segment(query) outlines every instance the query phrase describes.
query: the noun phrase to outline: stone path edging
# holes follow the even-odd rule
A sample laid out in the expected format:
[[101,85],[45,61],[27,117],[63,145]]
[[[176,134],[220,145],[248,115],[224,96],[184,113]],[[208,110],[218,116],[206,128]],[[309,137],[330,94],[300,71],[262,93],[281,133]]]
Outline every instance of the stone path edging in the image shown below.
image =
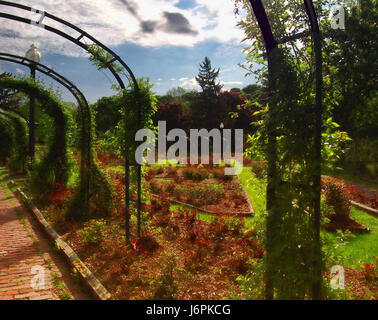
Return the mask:
[[[17,188],[17,193],[28,206],[36,219],[48,235],[55,243],[58,248],[70,263],[72,267],[76,269],[81,278],[91,291],[96,298],[100,300],[108,300],[111,298],[111,294],[107,290],[86,266],[72,249],[59,235],[50,225],[45,219],[41,213],[31,200],[28,198],[20,188]],[[9,183],[16,187],[16,183],[12,180]]]
[[351,204],[356,207],[374,216],[374,217],[378,217],[378,210],[367,206],[363,204],[353,201],[351,201]]

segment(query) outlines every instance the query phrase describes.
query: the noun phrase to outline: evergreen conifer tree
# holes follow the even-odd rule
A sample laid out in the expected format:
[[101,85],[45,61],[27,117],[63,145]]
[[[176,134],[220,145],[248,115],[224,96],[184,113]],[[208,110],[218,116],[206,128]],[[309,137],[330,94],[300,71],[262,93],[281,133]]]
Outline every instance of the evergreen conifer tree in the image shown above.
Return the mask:
[[207,56],[203,59],[205,60],[200,65],[199,73],[197,77],[195,77],[196,80],[202,89],[203,95],[209,97],[211,97],[218,96],[222,87],[223,87],[220,83],[216,83],[216,78],[218,77],[219,73],[219,67],[218,70],[214,69],[212,69],[210,60]]

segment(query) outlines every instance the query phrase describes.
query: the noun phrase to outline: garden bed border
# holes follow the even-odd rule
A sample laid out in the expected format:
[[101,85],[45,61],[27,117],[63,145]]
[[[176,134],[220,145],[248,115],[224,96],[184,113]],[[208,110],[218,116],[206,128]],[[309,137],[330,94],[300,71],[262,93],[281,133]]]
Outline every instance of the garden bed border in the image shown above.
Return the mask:
[[[183,202],[173,199],[168,198],[170,202],[173,203],[186,206],[199,211],[206,214],[214,215],[219,216],[230,215],[234,215],[246,217],[254,215],[254,211],[250,200],[243,187],[243,191],[246,197],[250,210],[249,212],[236,212],[228,211],[230,212],[219,213],[203,209],[193,205]],[[160,198],[161,196],[157,194],[150,192],[150,196],[151,195],[157,198]]]
[[367,206],[363,204],[353,201],[351,201],[351,204],[359,209],[360,209],[370,214],[375,217],[378,217],[378,210]]

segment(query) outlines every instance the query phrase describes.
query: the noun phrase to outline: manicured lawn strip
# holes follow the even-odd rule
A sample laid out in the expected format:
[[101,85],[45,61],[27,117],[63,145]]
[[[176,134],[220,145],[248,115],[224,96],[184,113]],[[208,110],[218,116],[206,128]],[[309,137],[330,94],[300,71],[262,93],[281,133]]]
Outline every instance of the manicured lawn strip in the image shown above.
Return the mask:
[[368,214],[361,210],[352,207],[351,212],[351,217],[357,221],[363,224],[371,229],[369,233],[359,234],[347,240],[347,243],[336,248],[336,252],[341,255],[342,255],[346,263],[348,263],[347,267],[356,269],[360,269],[363,263],[375,263],[375,259],[372,257],[375,256],[378,258],[378,219]]
[[173,181],[173,179],[171,178],[158,178],[160,177],[156,178],[157,177],[153,178],[153,180],[162,181]]
[[[366,234],[360,234],[348,240],[346,244],[337,247],[336,252],[344,257],[348,263],[347,267],[356,268],[361,267],[361,263],[369,262],[370,263],[375,263],[373,256],[378,257],[378,219],[368,214],[361,210],[352,207],[351,212],[351,217],[357,221],[365,225],[372,230]],[[256,178],[249,168],[245,167],[239,177],[242,184],[246,190],[256,214],[260,215],[264,214],[266,205],[265,194],[266,183]],[[332,236],[336,238],[336,234],[328,233]]]
[[346,173],[345,173],[341,171],[339,172],[325,172],[324,174],[337,178],[340,178],[351,182],[363,184],[371,187],[374,188],[378,189],[378,182],[375,182],[370,180],[366,180],[360,177]]
[[[244,167],[241,173],[238,177],[242,185],[245,189],[250,200],[256,216],[261,217],[265,214],[266,208],[266,182],[258,179],[251,171],[249,167]],[[249,225],[248,221],[252,223],[253,217],[249,218],[246,218],[246,224]]]
[[345,180],[346,180],[357,183],[364,184],[371,187],[378,189],[378,183],[376,183],[372,181],[368,181],[355,176],[344,174],[337,175]]
[[[1,180],[5,183],[7,188],[10,189],[14,194],[18,186],[19,187],[24,188],[23,182],[25,178],[26,177],[19,177],[15,176],[13,177],[8,175],[8,171],[3,168],[0,169]],[[12,180],[16,183],[16,185],[12,185],[8,183]]]

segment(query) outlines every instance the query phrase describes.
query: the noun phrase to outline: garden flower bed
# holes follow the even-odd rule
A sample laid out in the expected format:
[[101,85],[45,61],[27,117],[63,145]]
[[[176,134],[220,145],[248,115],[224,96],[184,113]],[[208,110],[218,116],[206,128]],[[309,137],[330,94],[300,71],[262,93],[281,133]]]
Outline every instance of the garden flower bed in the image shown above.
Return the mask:
[[[109,216],[97,217],[86,221],[68,220],[64,215],[64,209],[72,195],[73,190],[69,188],[48,196],[49,203],[40,207],[41,211],[45,218],[72,248],[112,295],[116,299],[203,299],[242,298],[245,294],[237,279],[249,270],[254,259],[261,259],[264,253],[261,241],[251,229],[251,219],[246,227],[245,219],[251,218],[232,215],[219,217],[207,215],[205,220],[200,212],[185,207],[171,206],[168,197],[151,197],[147,188],[143,188],[144,202],[142,208],[142,237],[137,241],[135,236],[137,228],[136,210],[131,207],[131,224],[132,236],[130,245],[126,244],[125,234],[124,189],[124,175],[123,168],[115,165],[112,158],[111,163],[104,162],[100,165],[107,172],[113,187],[114,208]],[[189,187],[189,183],[200,188],[204,195],[210,192],[208,186],[215,182],[214,177],[201,180],[184,178],[179,187]],[[174,182],[174,177],[164,176],[173,172],[172,167],[165,167],[161,173],[145,182],[146,186],[152,181],[159,181],[163,184]],[[236,183],[230,178],[223,178],[227,181],[219,180],[215,185],[214,190],[223,190],[223,184],[230,185]],[[210,201],[219,200],[224,194],[216,193]],[[227,187],[227,192],[231,192],[232,187]],[[221,172],[221,168],[216,169]]]
[[[198,219],[198,212],[185,208],[173,211],[169,209],[168,201],[151,199],[151,203],[146,208],[147,212],[143,212],[143,232],[139,242],[133,237],[131,246],[126,246],[124,228],[124,216],[115,213],[112,217],[90,220],[83,224],[68,222],[70,227],[63,237],[79,255],[84,262],[102,282],[112,295],[117,299],[218,299],[243,295],[243,291],[238,287],[237,277],[246,273],[251,259],[261,259],[264,253],[262,246],[253,232],[245,230],[243,218],[222,218],[212,217],[208,222]],[[132,230],[136,229],[135,219],[132,219]]]
[[237,179],[232,176],[224,175],[224,168],[208,166],[206,167],[200,166],[176,167],[172,166],[153,168],[148,171],[146,178],[149,187],[152,193],[156,195],[163,196],[194,206],[204,211],[219,214],[228,214],[253,213],[253,208],[243,188],[239,183]]

